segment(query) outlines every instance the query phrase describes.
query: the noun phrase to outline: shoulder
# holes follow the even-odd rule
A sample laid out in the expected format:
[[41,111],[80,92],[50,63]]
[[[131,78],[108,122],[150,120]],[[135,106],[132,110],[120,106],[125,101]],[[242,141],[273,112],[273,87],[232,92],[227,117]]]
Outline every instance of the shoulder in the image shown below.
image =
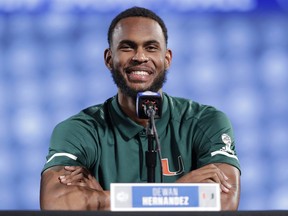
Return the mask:
[[227,118],[226,114],[214,107],[214,106],[202,104],[198,102],[186,98],[176,97],[170,96],[166,94],[164,94],[168,101],[168,106],[171,111],[171,115],[177,118],[177,116],[181,116],[188,120],[188,119],[192,118],[196,120],[205,120],[205,121],[211,118],[222,118],[226,119]]
[[88,130],[95,130],[96,128],[105,127],[106,124],[107,126],[107,112],[105,107],[106,107],[110,99],[108,99],[108,100],[101,104],[94,105],[86,108],[81,111],[78,113],[64,120],[57,124],[54,130],[59,131],[62,133],[66,131],[69,132],[73,131]]

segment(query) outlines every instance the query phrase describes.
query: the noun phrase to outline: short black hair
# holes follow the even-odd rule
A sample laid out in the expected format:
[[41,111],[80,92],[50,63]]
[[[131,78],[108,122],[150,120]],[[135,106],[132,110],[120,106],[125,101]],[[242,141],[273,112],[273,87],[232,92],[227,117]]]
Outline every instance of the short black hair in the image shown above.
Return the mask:
[[167,47],[168,39],[168,35],[166,26],[164,22],[157,14],[150,10],[145,8],[135,6],[135,7],[130,8],[125,10],[117,15],[112,21],[109,28],[108,33],[108,38],[107,36],[108,42],[110,48],[112,40],[112,35],[115,27],[119,21],[125,18],[132,17],[144,17],[149,18],[154,20],[159,24],[162,29],[164,36],[166,45]]

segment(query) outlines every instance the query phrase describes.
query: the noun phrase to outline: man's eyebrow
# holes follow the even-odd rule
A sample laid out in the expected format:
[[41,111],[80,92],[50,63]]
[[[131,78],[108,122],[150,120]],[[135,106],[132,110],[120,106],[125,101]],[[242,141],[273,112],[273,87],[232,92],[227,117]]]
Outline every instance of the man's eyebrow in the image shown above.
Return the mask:
[[119,45],[128,44],[128,45],[135,46],[136,44],[136,43],[130,40],[123,40],[119,42]]
[[161,43],[159,41],[155,40],[149,40],[145,42],[144,45],[157,44],[158,45]]
[[[123,40],[119,42],[119,45],[126,44],[133,46],[134,46],[138,45],[133,41],[129,40]],[[147,40],[149,41],[145,41],[144,44],[145,45],[156,44],[160,44],[160,42],[156,40]]]

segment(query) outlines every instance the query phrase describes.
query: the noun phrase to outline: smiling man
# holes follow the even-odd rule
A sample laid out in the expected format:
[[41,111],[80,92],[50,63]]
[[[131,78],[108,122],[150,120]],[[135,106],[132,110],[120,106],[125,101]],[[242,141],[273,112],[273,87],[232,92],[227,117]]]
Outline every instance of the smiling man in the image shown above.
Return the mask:
[[146,17],[128,17],[117,22],[114,28],[109,31],[111,35],[108,39],[110,45],[109,49],[105,50],[105,61],[106,65],[111,72],[115,83],[118,87],[118,102],[126,114],[135,121],[146,127],[147,120],[141,120],[136,115],[136,105],[135,100],[138,92],[149,90],[155,92],[160,91],[166,79],[166,72],[170,65],[172,57],[172,52],[166,46],[166,40],[160,25],[157,21]]
[[109,48],[104,51],[105,64],[111,73],[114,81],[118,88],[117,94],[103,103],[87,108],[57,125],[53,132],[46,163],[42,171],[40,198],[41,209],[110,210],[110,183],[119,182],[127,183],[147,182],[147,168],[145,164],[145,153],[148,143],[146,133],[147,120],[138,118],[136,112],[136,96],[138,92],[148,91],[159,92],[163,99],[162,118],[155,121],[161,146],[162,160],[157,162],[156,170],[162,165],[162,173],[156,172],[156,182],[160,182],[163,175],[163,182],[196,183],[219,183],[221,190],[221,210],[236,210],[238,206],[240,193],[240,166],[236,153],[233,132],[230,122],[224,113],[210,106],[203,105],[187,99],[172,97],[162,91],[162,87],[166,79],[166,75],[172,60],[172,51],[166,47],[168,39],[166,26],[160,17],[153,12],[144,8],[134,7],[122,12],[112,20],[108,33]]

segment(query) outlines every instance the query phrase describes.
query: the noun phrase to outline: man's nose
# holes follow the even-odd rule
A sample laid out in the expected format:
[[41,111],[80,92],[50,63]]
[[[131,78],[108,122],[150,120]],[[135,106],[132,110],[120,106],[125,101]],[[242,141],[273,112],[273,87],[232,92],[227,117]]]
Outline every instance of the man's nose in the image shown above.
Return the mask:
[[146,55],[144,51],[142,50],[137,50],[135,54],[132,58],[133,61],[143,62],[147,62],[149,59]]

